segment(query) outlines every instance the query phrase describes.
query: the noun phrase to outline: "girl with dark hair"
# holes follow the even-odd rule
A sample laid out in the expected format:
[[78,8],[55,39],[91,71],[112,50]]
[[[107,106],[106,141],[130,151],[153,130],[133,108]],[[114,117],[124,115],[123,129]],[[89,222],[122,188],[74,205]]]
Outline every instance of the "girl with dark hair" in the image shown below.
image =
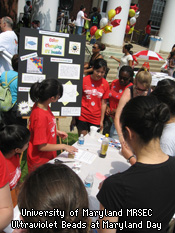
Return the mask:
[[[27,232],[30,233],[40,232],[47,233],[61,232],[80,233],[87,233],[89,230],[89,220],[87,216],[82,216],[82,211],[89,208],[88,197],[86,190],[83,183],[77,174],[74,172],[67,166],[63,164],[50,164],[48,163],[38,168],[30,174],[24,182],[21,188],[18,199],[18,205],[21,212],[34,210],[37,211],[50,211],[47,213],[53,213],[52,215],[47,214],[46,216],[42,216],[38,215],[31,216],[26,214],[22,216],[22,220],[26,223],[31,223],[46,222],[50,225],[52,222],[52,227],[39,229],[40,228],[27,228]],[[62,222],[67,222],[65,223],[74,226],[74,227],[65,227],[65,230],[62,226]],[[77,216],[70,216],[70,211],[74,211],[78,210]],[[55,210],[59,210],[61,214],[54,214],[54,209]],[[79,227],[75,227],[75,224],[79,224]]]
[[100,53],[100,51],[104,51],[106,47],[105,44],[99,43],[101,42],[96,42],[92,47],[92,53],[93,53],[89,62],[90,63],[86,63],[84,66],[84,73],[85,75],[92,74],[93,72],[93,70],[94,62],[98,59],[102,58],[103,60],[103,56]]
[[[159,83],[159,84],[151,94],[157,97],[159,101],[168,105],[170,112],[170,118],[169,120],[164,127],[162,135],[160,141],[160,145],[163,152],[171,156],[175,156],[175,83],[173,80],[169,80],[172,82],[168,85],[165,85],[165,81],[164,83]],[[163,79],[161,82],[164,81]],[[169,79],[164,79],[167,80]]]
[[[175,157],[170,157],[161,150],[160,145],[160,139],[165,123],[169,120],[170,114],[167,105],[161,103],[161,105],[155,96],[140,96],[130,100],[125,106],[122,112],[120,119],[123,133],[125,140],[136,156],[137,162],[126,171],[113,175],[106,179],[103,184],[101,189],[98,194],[97,197],[100,202],[100,209],[103,210],[104,208],[108,211],[113,210],[120,212],[120,216],[106,217],[99,219],[100,225],[99,233],[105,232],[116,233],[116,227],[118,232],[158,232],[156,231],[167,232],[169,223],[175,211],[175,184],[174,180],[175,172]],[[105,220],[111,226],[109,231],[105,226],[102,230],[102,222]],[[118,222],[118,226],[114,225],[114,223]],[[155,223],[155,228],[153,227],[152,223]]]
[[39,83],[34,83],[31,88],[30,92],[30,96],[33,102],[35,102],[30,116],[30,120],[29,129],[31,133],[31,136],[27,153],[27,160],[29,172],[33,171],[37,167],[43,164],[56,157],[57,155],[56,151],[61,150],[65,150],[72,153],[78,150],[75,147],[63,144],[57,145],[57,136],[63,137],[63,139],[67,138],[67,133],[56,130],[56,122],[55,118],[50,109],[49,104],[59,101],[57,100],[62,97],[63,92],[63,86],[59,83],[57,79],[47,79]]
[[125,54],[124,55],[121,59],[119,59],[113,56],[109,57],[117,61],[117,63],[118,61],[120,65],[119,66],[119,72],[121,68],[121,67],[125,65],[125,66],[129,66],[132,67],[133,58],[131,54],[129,53],[131,52],[130,49],[133,48],[132,44],[127,44],[123,46],[123,51],[121,51]]
[[20,154],[24,152],[27,149],[30,137],[30,132],[26,127],[19,125],[6,125],[0,124],[0,151],[6,159],[6,163],[8,168],[9,178],[9,184],[13,203],[14,207],[17,203],[16,187],[21,177],[20,158]]
[[109,95],[109,85],[107,81],[103,78],[105,74],[107,67],[107,62],[103,59],[97,59],[94,64],[93,69],[93,74],[87,76],[83,78],[83,88],[82,99],[81,116],[75,119],[75,118],[72,119],[71,126],[75,125],[77,126],[79,135],[82,134],[86,135],[90,130],[90,126],[93,125],[98,126],[101,130],[103,127],[103,123],[106,107],[106,99],[108,99]]
[[[129,66],[124,66],[120,69],[119,74],[119,79],[113,80],[110,86],[109,99],[109,106],[107,106],[106,111],[106,115],[111,117],[112,123],[115,116],[115,113],[118,106],[119,101],[125,89],[133,85],[133,77],[134,73],[132,68]],[[113,122],[111,128],[110,133],[110,137],[117,139],[118,139],[117,133],[115,129],[114,123]]]

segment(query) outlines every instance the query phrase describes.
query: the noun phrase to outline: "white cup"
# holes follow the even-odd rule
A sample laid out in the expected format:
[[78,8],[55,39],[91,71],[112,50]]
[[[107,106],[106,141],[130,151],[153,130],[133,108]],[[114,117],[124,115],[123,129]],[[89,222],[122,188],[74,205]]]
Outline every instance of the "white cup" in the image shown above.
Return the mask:
[[100,129],[98,127],[94,126],[90,126],[90,136],[95,137],[98,129]]

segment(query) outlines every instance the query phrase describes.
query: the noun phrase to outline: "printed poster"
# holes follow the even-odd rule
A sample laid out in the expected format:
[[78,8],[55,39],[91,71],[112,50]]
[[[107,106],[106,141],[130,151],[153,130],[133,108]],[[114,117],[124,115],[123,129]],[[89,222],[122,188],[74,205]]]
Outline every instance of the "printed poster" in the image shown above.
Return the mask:
[[27,60],[27,73],[41,73],[42,75],[43,71],[43,58],[41,57],[33,57],[35,58],[31,58]]
[[44,55],[57,56],[64,56],[65,54],[65,38],[49,36],[42,36],[42,52],[40,52]]

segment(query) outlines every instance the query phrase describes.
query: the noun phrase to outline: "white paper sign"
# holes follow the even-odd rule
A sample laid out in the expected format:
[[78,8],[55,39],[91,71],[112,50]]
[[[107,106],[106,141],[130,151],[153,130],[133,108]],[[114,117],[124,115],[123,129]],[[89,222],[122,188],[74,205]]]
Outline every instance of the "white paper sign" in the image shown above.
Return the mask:
[[79,107],[61,107],[61,116],[80,116],[81,114],[81,108]]
[[22,76],[22,83],[29,83],[42,82],[45,78],[46,80],[46,75],[33,74],[29,74],[23,73]]
[[63,85],[63,96],[57,101],[60,102],[76,102],[77,90],[77,85]]
[[80,79],[80,65],[76,64],[59,64],[58,69],[58,78],[61,79],[74,79],[76,80]]

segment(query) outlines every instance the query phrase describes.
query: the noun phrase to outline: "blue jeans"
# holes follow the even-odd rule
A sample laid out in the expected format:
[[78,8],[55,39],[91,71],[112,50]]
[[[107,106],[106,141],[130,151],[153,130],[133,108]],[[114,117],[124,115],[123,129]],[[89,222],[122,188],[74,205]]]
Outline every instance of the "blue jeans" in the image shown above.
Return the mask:
[[79,26],[76,26],[76,34],[81,35],[82,33],[82,31],[83,27]]
[[142,45],[147,45],[148,37],[149,39],[149,34],[146,34],[144,39],[142,43]]
[[116,130],[115,127],[114,123],[113,122],[110,130],[110,137],[114,139],[117,139],[118,141],[119,138]]

